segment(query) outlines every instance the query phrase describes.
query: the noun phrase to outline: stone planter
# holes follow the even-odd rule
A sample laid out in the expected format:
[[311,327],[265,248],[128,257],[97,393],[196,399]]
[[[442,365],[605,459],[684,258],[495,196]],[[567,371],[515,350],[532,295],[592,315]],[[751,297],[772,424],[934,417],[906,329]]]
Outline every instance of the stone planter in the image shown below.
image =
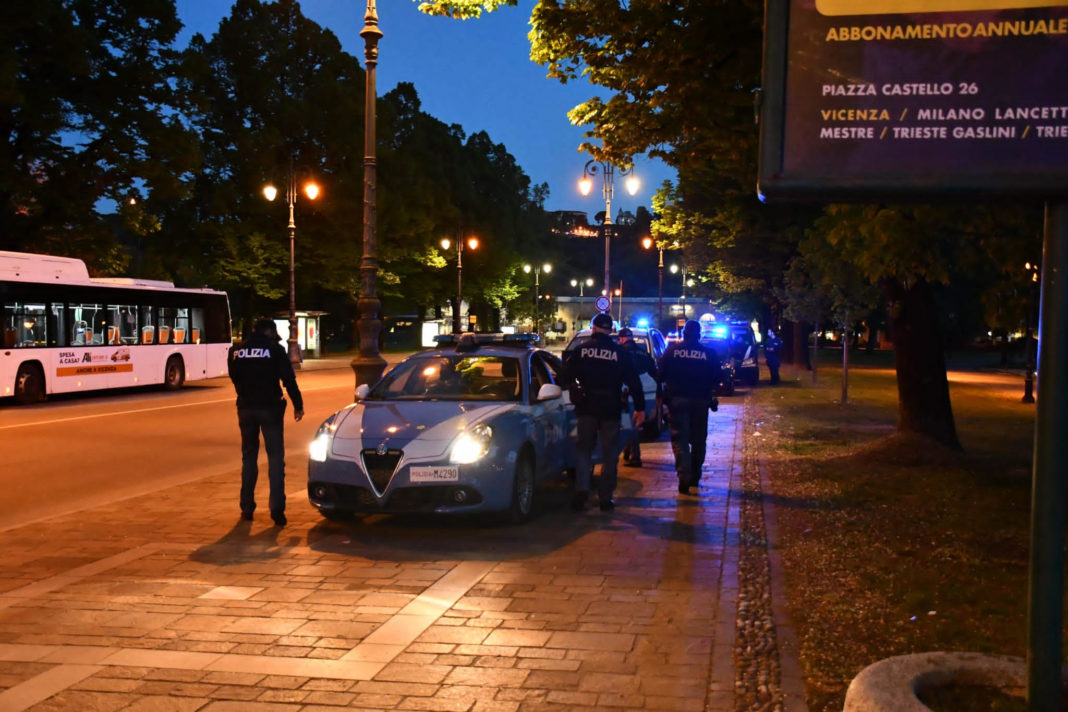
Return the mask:
[[1023,658],[996,656],[963,652],[932,652],[887,658],[864,669],[852,681],[847,692],[843,712],[931,712],[916,696],[927,689],[952,685],[993,687],[1011,695],[1024,697],[1026,685],[1026,667]]

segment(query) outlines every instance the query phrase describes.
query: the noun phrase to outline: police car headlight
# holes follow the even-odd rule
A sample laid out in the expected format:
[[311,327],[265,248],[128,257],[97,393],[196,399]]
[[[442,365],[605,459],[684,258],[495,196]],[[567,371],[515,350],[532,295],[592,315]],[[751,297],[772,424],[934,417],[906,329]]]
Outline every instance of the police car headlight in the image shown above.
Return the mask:
[[329,417],[318,429],[312,442],[309,447],[309,455],[311,460],[318,462],[325,462],[328,456],[333,436],[336,429],[334,422],[338,414],[334,414]]
[[453,444],[450,455],[450,464],[469,464],[477,461],[488,453],[492,436],[492,427],[482,424],[463,432],[459,435]]

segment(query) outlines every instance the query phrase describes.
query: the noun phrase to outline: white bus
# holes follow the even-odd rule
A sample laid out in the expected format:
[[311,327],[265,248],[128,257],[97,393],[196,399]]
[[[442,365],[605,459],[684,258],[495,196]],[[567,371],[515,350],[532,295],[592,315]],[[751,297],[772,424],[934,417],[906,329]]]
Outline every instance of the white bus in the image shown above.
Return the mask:
[[186,381],[226,375],[231,333],[227,293],[212,290],[175,288],[171,282],[125,278],[91,278],[83,261],[72,258],[0,251],[0,396],[12,397],[19,403],[37,402],[49,394],[157,384],[176,390]]

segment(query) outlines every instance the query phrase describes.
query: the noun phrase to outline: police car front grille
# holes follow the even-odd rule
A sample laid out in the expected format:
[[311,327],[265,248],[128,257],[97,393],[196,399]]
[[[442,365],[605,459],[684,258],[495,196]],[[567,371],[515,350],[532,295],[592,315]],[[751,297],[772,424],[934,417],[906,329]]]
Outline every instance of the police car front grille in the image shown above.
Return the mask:
[[380,454],[374,449],[365,449],[362,453],[365,467],[372,483],[378,493],[384,492],[394,473],[403,453],[399,450],[389,450],[384,454]]

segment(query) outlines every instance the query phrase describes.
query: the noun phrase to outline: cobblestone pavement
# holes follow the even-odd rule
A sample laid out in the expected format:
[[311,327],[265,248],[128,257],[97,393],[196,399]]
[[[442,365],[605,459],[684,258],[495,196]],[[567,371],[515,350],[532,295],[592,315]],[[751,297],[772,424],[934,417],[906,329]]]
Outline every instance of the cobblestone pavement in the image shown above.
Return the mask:
[[321,712],[334,709],[498,711],[615,709],[732,712],[736,709],[734,663],[740,514],[743,405],[724,405],[712,419],[708,455],[699,495],[678,495],[667,438],[643,445],[644,468],[621,468],[616,511],[572,513],[566,485],[544,490],[539,516],[519,528],[490,520],[375,516],[356,522],[332,523],[321,519],[305,501],[303,463],[290,460],[288,527],[275,529],[262,509],[253,522],[237,520],[237,448],[233,473],[0,533],[0,711]]

